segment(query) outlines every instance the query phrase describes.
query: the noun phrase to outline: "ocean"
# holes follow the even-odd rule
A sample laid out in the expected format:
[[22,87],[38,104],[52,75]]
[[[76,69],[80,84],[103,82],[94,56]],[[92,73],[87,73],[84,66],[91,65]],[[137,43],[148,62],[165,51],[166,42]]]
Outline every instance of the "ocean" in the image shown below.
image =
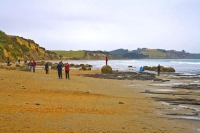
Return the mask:
[[[189,74],[195,74],[200,75],[200,59],[135,59],[131,60],[108,60],[108,65],[109,65],[114,69],[112,70],[127,71],[131,71],[129,70],[135,71],[139,71],[139,68],[142,66],[157,66],[159,63],[161,66],[168,67],[173,67],[176,71],[176,73]],[[105,65],[105,60],[62,60],[64,64],[65,63],[67,62],[70,64],[89,64],[93,66],[93,69],[101,69],[102,66]],[[132,69],[128,68],[128,66],[132,66]],[[52,61],[50,62],[57,63],[58,61],[56,62]]]

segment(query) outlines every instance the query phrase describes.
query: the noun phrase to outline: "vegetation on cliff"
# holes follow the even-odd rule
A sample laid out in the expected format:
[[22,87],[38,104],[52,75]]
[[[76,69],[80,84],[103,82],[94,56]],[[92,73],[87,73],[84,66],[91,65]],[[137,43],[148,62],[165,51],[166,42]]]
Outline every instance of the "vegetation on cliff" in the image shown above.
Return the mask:
[[185,50],[180,51],[170,50],[156,49],[138,48],[139,49],[130,51],[126,49],[119,49],[107,52],[108,51],[88,51],[84,50],[76,51],[58,51],[54,50],[53,52],[58,53],[56,54],[61,55],[62,59],[71,59],[75,60],[85,59],[105,59],[106,55],[107,57],[108,55],[109,59],[200,59],[200,54],[193,54],[186,52],[185,51]]
[[41,47],[32,40],[30,39],[26,39],[22,37],[17,36],[13,36],[7,35],[2,31],[0,31],[0,60],[4,60],[8,58],[12,59],[10,60],[21,59],[28,59],[26,60],[33,59],[37,60],[40,59],[58,59],[58,57],[56,53],[49,51],[45,50],[45,48]]

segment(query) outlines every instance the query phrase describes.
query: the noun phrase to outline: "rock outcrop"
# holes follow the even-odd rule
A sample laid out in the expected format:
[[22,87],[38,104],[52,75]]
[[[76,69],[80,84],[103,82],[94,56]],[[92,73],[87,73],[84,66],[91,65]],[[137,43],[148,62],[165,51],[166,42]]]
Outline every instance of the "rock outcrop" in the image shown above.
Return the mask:
[[[175,72],[175,69],[172,67],[167,67],[161,66],[161,67],[160,71],[163,72]],[[155,71],[157,71],[157,67],[155,66],[152,67],[148,66],[144,66],[144,68],[143,66],[144,70]]]

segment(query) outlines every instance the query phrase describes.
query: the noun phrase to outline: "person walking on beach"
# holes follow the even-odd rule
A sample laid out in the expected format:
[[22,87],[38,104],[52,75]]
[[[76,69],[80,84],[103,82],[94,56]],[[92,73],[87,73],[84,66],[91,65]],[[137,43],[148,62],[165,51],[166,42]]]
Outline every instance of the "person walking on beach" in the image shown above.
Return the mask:
[[63,66],[62,62],[59,62],[59,64],[57,66],[58,75],[59,79],[62,79],[62,68]]
[[107,55],[106,58],[106,64],[107,66],[108,59]]
[[30,60],[28,64],[29,71],[31,72],[32,70],[32,61]]
[[65,68],[66,80],[67,78],[70,79],[69,74],[70,67],[68,63],[66,63]]
[[49,62],[45,63],[45,68],[46,74],[49,74],[49,63],[47,63]]
[[35,73],[35,71],[36,63],[34,59],[32,63],[33,72]]
[[7,61],[7,66],[10,66],[10,60],[8,56]]
[[160,74],[160,67],[161,69],[160,65],[160,63],[157,67],[158,77]]

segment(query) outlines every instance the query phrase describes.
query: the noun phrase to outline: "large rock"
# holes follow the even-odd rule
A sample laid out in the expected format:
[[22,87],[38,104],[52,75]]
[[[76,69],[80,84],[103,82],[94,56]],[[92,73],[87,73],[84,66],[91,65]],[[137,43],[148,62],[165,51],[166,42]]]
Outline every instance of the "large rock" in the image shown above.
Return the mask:
[[167,67],[166,69],[165,67],[165,72],[175,72],[175,69],[171,67]]
[[[163,72],[175,72],[175,69],[172,67],[167,67],[161,66],[161,67],[160,71]],[[157,71],[157,67],[155,66],[151,67],[147,66],[142,67],[145,69],[143,70],[156,71]]]
[[111,66],[107,65],[105,65],[101,68],[101,72],[104,74],[111,74],[113,72]]

